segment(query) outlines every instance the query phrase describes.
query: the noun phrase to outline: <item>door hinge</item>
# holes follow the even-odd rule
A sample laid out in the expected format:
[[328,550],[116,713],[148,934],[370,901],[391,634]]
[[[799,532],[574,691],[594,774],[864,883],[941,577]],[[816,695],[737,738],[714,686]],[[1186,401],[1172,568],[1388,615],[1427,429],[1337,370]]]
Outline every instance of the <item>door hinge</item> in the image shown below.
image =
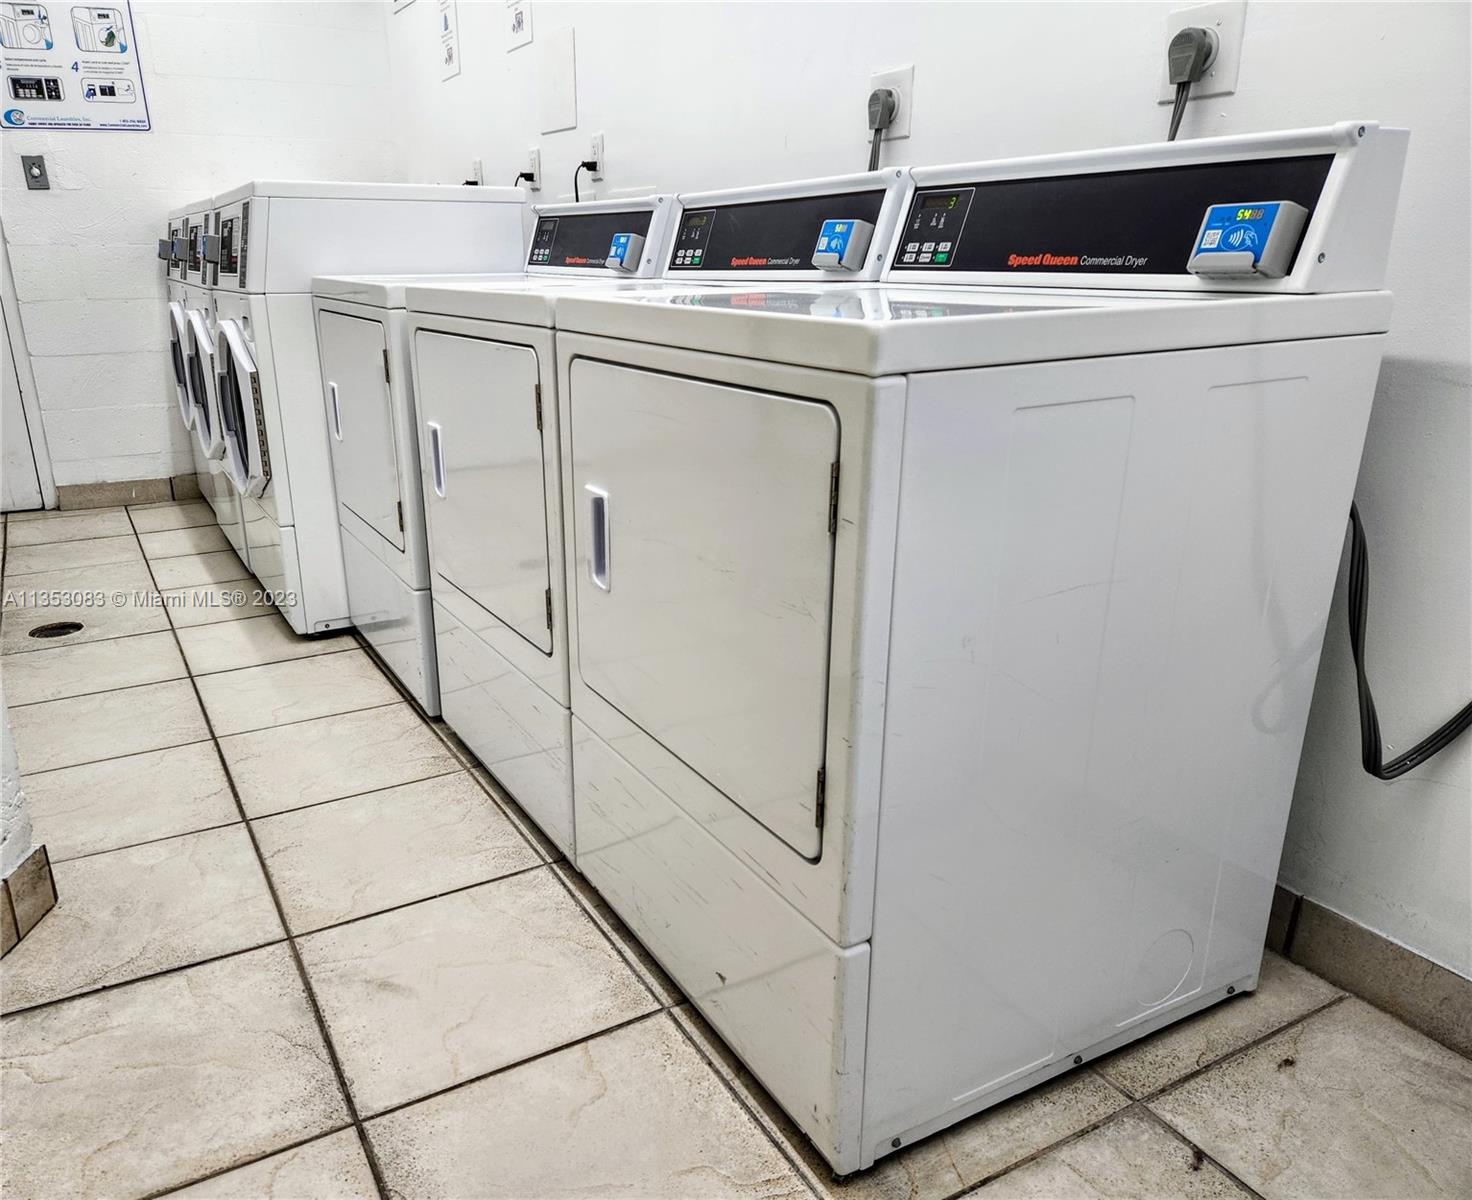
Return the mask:
[[539,383],[534,388],[536,427],[539,433],[543,428],[542,390]]
[[549,633],[553,628],[553,618],[552,595],[550,588],[545,590],[545,605],[546,623]]
[[389,353],[387,348],[383,348],[382,354],[384,378],[386,383],[391,382],[390,375]]
[[821,767],[817,770],[816,783],[815,826],[820,829],[823,827],[826,807],[826,792],[825,769]]
[[830,534],[836,533],[838,517],[839,477],[839,463],[835,461],[831,464],[830,477],[830,487],[828,517],[828,530]]
[[404,523],[402,501],[397,501],[396,506],[397,518],[399,531],[402,533],[404,530]]

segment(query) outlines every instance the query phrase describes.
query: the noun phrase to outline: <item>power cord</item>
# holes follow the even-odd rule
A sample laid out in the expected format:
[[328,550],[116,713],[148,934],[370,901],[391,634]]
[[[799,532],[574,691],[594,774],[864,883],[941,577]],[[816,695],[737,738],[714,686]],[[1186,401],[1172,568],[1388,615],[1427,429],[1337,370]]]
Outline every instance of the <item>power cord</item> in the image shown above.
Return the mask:
[[1188,27],[1181,30],[1171,39],[1167,51],[1168,79],[1176,88],[1167,141],[1175,141],[1184,115],[1192,85],[1203,78],[1207,68],[1216,56],[1217,36],[1210,30],[1199,27]]
[[899,105],[899,94],[895,88],[881,87],[872,90],[867,103],[868,126],[872,133],[868,170],[872,172],[879,168],[881,147],[884,131],[891,127],[897,114]]
[[534,184],[536,183],[536,175],[529,171],[522,171],[517,174],[512,186],[514,187],[518,186],[523,182]]
[[597,160],[583,160],[577,166],[574,173],[574,190],[575,202],[580,202],[579,181],[580,173],[585,170],[592,171],[596,171],[599,165]]
[[1388,763],[1384,761],[1378,718],[1364,662],[1364,649],[1367,614],[1369,570],[1367,544],[1357,505],[1352,503],[1350,513],[1351,550],[1348,583],[1348,619],[1352,654],[1356,671],[1362,747],[1362,764],[1365,771],[1377,779],[1389,781],[1409,772],[1444,749],[1472,726],[1472,701],[1438,729],[1406,753]]

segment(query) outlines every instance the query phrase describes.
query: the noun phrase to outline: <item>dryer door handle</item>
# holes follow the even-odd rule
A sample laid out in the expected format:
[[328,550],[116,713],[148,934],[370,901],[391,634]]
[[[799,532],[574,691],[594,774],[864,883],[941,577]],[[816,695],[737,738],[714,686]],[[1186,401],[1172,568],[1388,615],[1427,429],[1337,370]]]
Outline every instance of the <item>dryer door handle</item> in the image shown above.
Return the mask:
[[430,438],[430,448],[432,475],[432,486],[436,496],[443,500],[446,496],[445,483],[446,485],[441,424],[432,421],[425,424]]
[[335,382],[329,381],[328,388],[333,420],[333,429],[336,440],[341,442],[343,438],[338,386]]
[[590,544],[589,573],[591,582],[597,587],[606,592],[611,590],[610,533],[610,498],[607,491],[592,484],[586,484],[585,491],[589,494],[591,535]]

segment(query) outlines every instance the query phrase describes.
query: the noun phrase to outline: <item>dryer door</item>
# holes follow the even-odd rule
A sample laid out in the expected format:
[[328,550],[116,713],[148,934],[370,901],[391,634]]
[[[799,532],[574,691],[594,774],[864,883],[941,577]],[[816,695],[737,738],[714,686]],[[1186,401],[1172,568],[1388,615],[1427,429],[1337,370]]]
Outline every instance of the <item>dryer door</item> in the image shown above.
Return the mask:
[[548,624],[549,563],[548,516],[541,423],[538,410],[538,362],[532,348],[420,329],[415,341],[419,388],[417,396],[429,469],[425,482],[426,510],[432,533],[434,589],[444,581],[505,624],[543,654],[552,653],[552,636]]
[[318,314],[319,343],[334,477],[338,500],[399,551],[405,548],[394,414],[386,375],[387,347],[384,325],[378,321],[323,309]]
[[185,359],[187,390],[193,414],[192,427],[197,442],[206,459],[215,460],[221,458],[225,450],[215,394],[214,340],[209,332],[207,315],[200,310],[190,308],[187,312],[187,341]]
[[826,404],[586,360],[574,361],[570,377],[572,483],[579,674],[589,687],[798,852],[813,858],[820,851],[817,774],[824,762],[833,540],[830,531],[830,495],[840,442],[836,415]]
[[238,491],[245,496],[261,496],[270,478],[270,464],[266,448],[259,375],[252,347],[239,322],[232,317],[220,320],[216,338],[216,362],[219,405],[225,445],[224,463]]
[[176,401],[180,418],[186,429],[192,429],[194,422],[194,410],[189,391],[186,349],[188,338],[187,319],[182,301],[169,301],[168,306],[168,329],[170,341],[170,350]]

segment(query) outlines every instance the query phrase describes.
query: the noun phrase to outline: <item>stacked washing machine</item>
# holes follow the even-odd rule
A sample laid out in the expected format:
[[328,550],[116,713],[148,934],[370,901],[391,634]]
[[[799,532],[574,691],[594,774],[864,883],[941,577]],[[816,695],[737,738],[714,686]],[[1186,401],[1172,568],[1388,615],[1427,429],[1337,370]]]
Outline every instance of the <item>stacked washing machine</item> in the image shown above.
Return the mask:
[[563,283],[536,274],[517,284],[458,285],[451,282],[411,285],[406,291],[429,551],[429,578],[442,711],[446,721],[564,852],[575,854],[568,592],[563,552],[568,532],[559,446],[567,431],[557,372],[558,313],[569,296],[624,295],[632,301],[686,291],[710,278],[734,289],[742,281],[806,283],[819,295],[847,280],[878,280],[886,244],[908,201],[910,173],[893,170],[681,197],[668,213],[672,236],[659,236],[631,225],[629,212],[540,212],[527,258],[528,271],[638,256],[644,270],[659,271],[663,279],[626,284]]
[[222,445],[221,473],[242,505],[244,558],[295,631],[308,635],[348,624],[349,611],[321,391],[310,285],[314,275],[347,271],[458,270],[514,270],[520,263],[523,197],[517,189],[422,185],[254,181],[215,197],[208,253],[214,288],[214,366]]
[[[670,196],[654,196],[614,201],[537,207],[537,228],[527,249],[523,272],[465,276],[339,276],[314,279],[317,333],[350,618],[380,659],[429,714],[439,715],[441,704],[430,589],[430,561],[420,478],[419,424],[412,385],[405,299],[408,287],[439,286],[457,289],[526,284],[549,289],[565,283],[647,278],[655,273],[677,208]],[[505,453],[488,438],[474,448],[487,472]],[[506,519],[489,508],[481,514],[488,527]],[[520,431],[542,432],[539,418]]]
[[[559,299],[556,341],[576,863],[835,1168],[844,1173],[1233,993],[1254,989],[1314,678],[1392,303],[1382,284],[1408,135],[1356,121],[1328,128],[916,170],[914,196],[887,251],[884,286],[820,290],[788,286]],[[687,202],[674,245],[703,247],[702,262],[748,261],[748,226]]]

